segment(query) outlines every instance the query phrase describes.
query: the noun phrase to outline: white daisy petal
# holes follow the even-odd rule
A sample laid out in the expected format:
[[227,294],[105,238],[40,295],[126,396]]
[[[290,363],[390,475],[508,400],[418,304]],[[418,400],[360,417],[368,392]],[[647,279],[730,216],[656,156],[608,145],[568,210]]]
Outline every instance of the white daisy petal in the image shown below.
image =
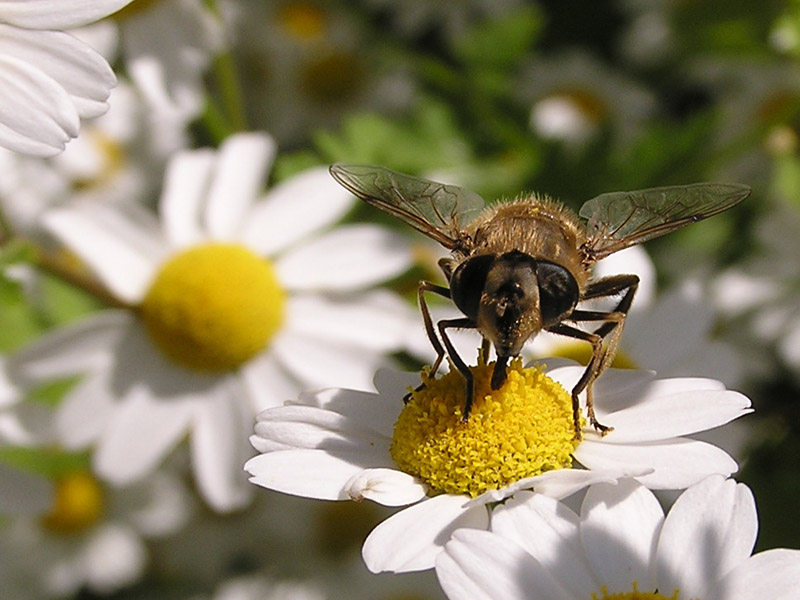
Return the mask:
[[580,517],[560,501],[540,493],[520,492],[492,512],[491,530],[506,539],[511,540],[523,548],[560,582],[573,598],[589,598],[599,587],[588,567],[579,535]]
[[157,236],[158,226],[150,213],[143,208],[134,204],[118,205],[109,205],[93,202],[72,205],[68,208],[62,208],[49,211],[42,217],[43,224],[76,254],[87,263],[113,294],[122,301],[133,304],[141,301],[153,276],[155,267],[160,263],[165,249]]
[[272,188],[252,209],[242,231],[242,241],[260,255],[273,255],[310,234],[336,222],[353,206],[354,197],[334,181],[325,166],[308,170]]
[[268,135],[261,133],[242,133],[228,137],[217,152],[214,176],[207,197],[205,220],[206,229],[213,239],[233,240],[238,236],[243,225],[249,222],[251,215],[249,209],[263,186],[267,168],[274,158],[276,151],[275,142]]
[[343,485],[351,478],[366,468],[382,465],[364,464],[364,455],[359,452],[347,452],[344,448],[334,455],[325,451],[313,449],[295,449],[261,454],[247,461],[244,466],[245,470],[251,474],[250,481],[263,487],[288,494],[325,500],[345,500],[350,499]]
[[297,291],[326,290],[344,292],[371,286],[397,276],[409,268],[412,263],[410,247],[404,237],[373,225],[351,225],[340,227],[332,231],[289,251],[275,262],[280,281],[288,290]]
[[117,485],[126,485],[146,475],[155,469],[170,450],[177,444],[189,428],[192,416],[192,406],[190,402],[173,400],[163,401],[152,399],[140,393],[128,395],[115,413],[111,422],[104,432],[93,457],[95,469],[99,475]]
[[57,83],[65,91],[80,117],[89,118],[103,114],[108,108],[106,101],[116,81],[113,71],[101,55],[70,34],[60,31],[34,31],[2,26],[0,33],[0,54],[10,56],[25,62]]
[[208,148],[190,151],[177,152],[169,162],[165,173],[163,190],[159,204],[159,213],[166,237],[173,248],[180,248],[199,243],[207,237],[200,223],[201,208],[212,176],[214,161],[214,152]]
[[267,410],[259,414],[254,430],[257,437],[291,447],[298,448],[326,450],[333,454],[339,449],[346,448],[348,452],[359,450],[373,459],[392,464],[387,452],[391,440],[364,427],[356,420],[350,419],[334,412],[309,406],[288,405]]
[[[0,55],[0,89],[4,90],[4,110],[0,115],[0,141],[4,147],[14,151],[44,157],[55,155],[64,149],[67,141],[78,134],[79,126],[79,116],[65,91],[53,80],[28,64],[12,56]],[[4,34],[4,27],[0,23],[0,37]]]
[[79,449],[85,447],[100,437],[113,418],[116,407],[115,396],[109,373],[102,372],[88,376],[73,388],[59,404],[56,414],[56,429],[60,440],[68,449]]
[[21,27],[32,29],[70,29],[84,25],[102,18],[113,13],[128,4],[131,0],[1,0],[0,5],[0,14],[5,22]]
[[107,368],[112,364],[113,358],[111,350],[125,335],[133,321],[132,315],[126,311],[116,310],[108,310],[95,313],[77,322],[55,330],[41,337],[21,352],[8,358],[8,372],[24,383],[36,385],[50,379],[69,376]]
[[402,346],[408,335],[408,328],[416,324],[418,320],[412,308],[395,294],[384,290],[363,291],[352,296],[330,298],[318,295],[298,295],[289,299],[286,329],[304,336],[340,342],[379,352],[396,351]]
[[458,530],[454,533],[450,541],[436,559],[436,571],[440,584],[450,600],[529,600],[533,598],[552,600],[570,600],[574,598],[555,581],[552,573],[517,546],[483,531]]
[[242,375],[248,390],[248,394],[252,401],[255,414],[266,409],[283,405],[285,401],[296,398],[301,391],[302,385],[282,367],[271,353],[263,353],[242,367]]
[[468,497],[444,494],[423,501],[401,511],[379,524],[368,536],[362,548],[362,556],[368,568],[374,573],[387,571],[394,572],[405,572],[422,570],[432,568],[437,555],[455,530],[463,528],[487,529],[489,517],[486,508],[481,506],[465,508]]
[[705,598],[712,584],[746,561],[755,543],[757,528],[757,515],[753,495],[746,486],[720,476],[712,476],[686,490],[675,502],[665,522],[658,547],[658,576],[661,586],[666,590],[680,588],[682,594],[692,598]]
[[286,332],[274,340],[272,346],[273,353],[281,365],[307,386],[317,387],[330,385],[358,389],[370,389],[374,372],[379,368],[387,366],[389,361],[380,354],[367,352],[362,348],[356,346],[298,335],[291,332]]
[[695,389],[666,395],[656,395],[643,399],[639,405],[612,413],[604,414],[598,410],[598,418],[605,424],[614,427],[614,431],[608,434],[606,440],[613,444],[631,443],[672,438],[707,430],[723,425],[752,411],[750,399],[736,391],[720,390]]
[[387,506],[403,506],[417,502],[425,497],[428,488],[418,480],[410,475],[394,469],[379,468],[377,469],[366,469],[353,477],[345,484],[345,488],[350,498],[357,501],[368,499]]
[[580,444],[574,453],[574,457],[588,469],[629,469],[649,467],[654,471],[650,474],[635,477],[650,489],[683,489],[712,474],[718,473],[726,476],[738,471],[738,465],[727,453],[713,445],[704,442],[682,438],[631,445],[621,445],[586,439]]
[[114,523],[106,525],[95,532],[84,551],[83,565],[85,565],[87,582],[93,591],[102,595],[111,594],[134,582],[141,576],[147,562],[148,552],[139,534],[129,527]]
[[[630,591],[633,582],[637,582],[640,590],[645,591],[658,589],[653,566],[653,559],[659,534],[664,518],[663,510],[654,495],[646,488],[632,479],[620,480],[616,485],[598,484],[589,488],[582,506],[580,531],[586,555],[597,578],[608,590],[610,594]],[[613,553],[607,550],[613,546]]]
[[563,469],[546,472],[540,475],[522,479],[498,490],[490,490],[471,500],[469,505],[480,505],[492,502],[499,502],[511,496],[518,491],[531,489],[556,499],[563,499],[595,483],[615,483],[618,479],[626,477],[638,477],[646,475],[653,471],[652,467],[631,465],[620,468],[599,468],[590,470],[576,469]]
[[772,600],[794,600],[797,596],[797,583],[800,579],[800,551],[780,548],[762,552],[751,557],[725,577],[709,598],[709,600],[750,600],[762,598]]
[[[299,404],[321,408],[335,412],[351,419],[365,429],[368,429],[385,438],[391,438],[394,424],[397,419],[403,396],[407,390],[407,386],[397,390],[397,394],[387,393],[376,396],[374,393],[355,390],[336,388],[328,388],[321,390],[302,392],[297,401],[289,404]],[[389,368],[384,371],[394,373]]]
[[252,488],[241,468],[245,461],[253,453],[246,442],[251,420],[250,415],[243,408],[241,400],[243,392],[232,379],[228,379],[214,392],[215,396],[197,404],[190,442],[195,479],[203,497],[217,512],[228,512],[246,505],[251,496]]

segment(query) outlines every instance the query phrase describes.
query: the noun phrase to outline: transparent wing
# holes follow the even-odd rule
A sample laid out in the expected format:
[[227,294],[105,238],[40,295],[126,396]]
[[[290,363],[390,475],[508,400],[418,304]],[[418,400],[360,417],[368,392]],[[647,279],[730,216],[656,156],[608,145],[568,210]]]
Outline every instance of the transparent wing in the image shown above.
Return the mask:
[[587,222],[588,241],[584,247],[590,259],[598,260],[625,248],[671,232],[684,226],[707,218],[729,209],[749,196],[751,188],[739,184],[700,183],[683,186],[660,187],[640,191],[605,193],[585,202],[579,213]]
[[344,164],[338,163],[330,166],[330,173],[340,184],[356,196],[384,211],[395,216],[450,249],[458,245],[464,227],[478,215],[484,207],[485,203],[482,197],[476,193],[459,187],[413,177],[378,166]]

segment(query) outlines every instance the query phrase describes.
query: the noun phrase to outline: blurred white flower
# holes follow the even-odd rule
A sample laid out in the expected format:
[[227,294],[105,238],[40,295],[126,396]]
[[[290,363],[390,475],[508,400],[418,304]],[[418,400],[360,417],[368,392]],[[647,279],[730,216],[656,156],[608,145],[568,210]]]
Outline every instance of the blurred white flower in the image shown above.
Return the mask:
[[495,509],[491,519],[491,531],[460,530],[453,535],[436,562],[437,577],[450,600],[487,600],[500,597],[509,600],[560,600],[567,598],[699,598],[706,600],[789,600],[797,596],[797,582],[800,578],[800,551],[783,549],[765,551],[751,556],[759,523],[752,494],[745,485],[713,475],[684,491],[666,516],[654,495],[634,480],[598,484],[588,489],[579,515],[562,504],[539,493],[521,493]]
[[203,79],[205,72],[223,41],[222,26],[204,0],[163,0],[150,2],[135,2],[115,16],[119,29],[122,57],[128,73],[153,110],[164,118],[187,123],[197,117],[205,107],[206,89]]
[[375,527],[363,546],[363,556],[369,570],[403,572],[432,568],[436,556],[453,531],[463,527],[485,529],[488,523],[488,507],[523,489],[533,489],[556,498],[565,497],[593,483],[632,476],[652,489],[682,489],[713,473],[732,474],[738,467],[730,456],[714,446],[684,436],[720,426],[749,412],[750,400],[712,380],[690,379],[655,380],[650,372],[610,369],[595,385],[595,404],[599,421],[616,429],[604,437],[585,429],[582,441],[573,440],[571,400],[568,393],[585,369],[567,365],[529,381],[530,371],[509,367],[509,382],[494,393],[476,370],[477,399],[468,424],[462,424],[458,412],[463,401],[463,379],[457,372],[427,383],[427,389],[404,406],[401,399],[416,378],[395,373],[378,374],[375,383],[378,394],[337,389],[302,394],[296,402],[261,412],[251,442],[261,454],[245,464],[253,483],[280,492],[325,500],[368,499],[389,506],[411,505]]
[[229,138],[218,151],[202,150],[179,153],[170,163],[159,208],[160,221],[136,205],[112,206],[84,202],[47,213],[44,224],[90,267],[122,308],[100,312],[43,337],[15,358],[12,372],[27,385],[58,377],[86,375],[59,405],[56,428],[69,449],[95,444],[94,467],[102,477],[121,485],[148,475],[189,432],[195,478],[205,500],[217,510],[232,510],[248,502],[251,490],[240,468],[251,452],[246,440],[256,411],[295,396],[301,387],[330,384],[369,388],[373,371],[387,362],[386,353],[400,350],[410,323],[416,320],[410,307],[392,292],[366,289],[409,268],[411,255],[403,238],[373,225],[348,225],[323,233],[350,208],[354,199],[330,178],[326,168],[309,169],[258,197],[274,148],[271,138],[260,134],[242,134]]
[[0,550],[5,558],[0,563],[0,596],[20,600],[68,596],[86,588],[95,594],[111,594],[137,581],[144,571],[148,558],[146,538],[162,536],[181,527],[189,514],[188,494],[174,475],[165,471],[157,473],[143,483],[120,489],[107,488],[86,471],[64,472],[56,481],[55,490],[47,509],[32,517],[15,519],[0,532]]
[[3,105],[0,111],[0,145],[17,152],[40,156],[52,156],[62,151],[70,139],[78,135],[81,120],[99,115],[106,111],[109,92],[115,83],[115,74],[102,56],[65,31],[105,17],[127,4],[131,0],[63,0],[59,2],[29,0],[24,2],[3,2],[0,6],[0,87]]
[[155,198],[169,154],[179,148],[164,146],[164,139],[175,139],[181,136],[165,135],[166,125],[162,122],[157,129],[149,118],[150,113],[138,95],[125,79],[111,92],[109,112],[84,124],[82,135],[67,146],[64,152],[52,158],[40,158],[24,156],[0,149],[0,203],[4,217],[14,233],[41,238],[39,218],[48,208],[73,202],[87,201],[104,202],[151,203]]

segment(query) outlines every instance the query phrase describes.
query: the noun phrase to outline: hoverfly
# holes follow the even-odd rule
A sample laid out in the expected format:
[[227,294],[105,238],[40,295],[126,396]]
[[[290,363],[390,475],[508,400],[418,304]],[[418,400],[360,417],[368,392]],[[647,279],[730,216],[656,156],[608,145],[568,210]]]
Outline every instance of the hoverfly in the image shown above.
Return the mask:
[[[612,362],[639,280],[633,273],[593,279],[591,268],[599,260],[621,250],[723,212],[747,198],[751,188],[737,184],[705,183],[601,194],[585,203],[577,214],[556,201],[531,195],[485,207],[485,202],[477,193],[452,185],[417,178],[377,166],[334,164],[329,169],[335,180],[360,199],[399,218],[451,251],[451,256],[438,261],[450,287],[420,281],[418,298],[426,332],[438,356],[430,369],[435,373],[446,353],[465,379],[466,390],[463,420],[467,421],[473,402],[473,375],[448,338],[448,328],[476,328],[483,338],[484,352],[493,344],[497,358],[491,377],[491,389],[499,389],[505,381],[508,361],[519,354],[525,342],[542,330],[588,342],[592,347],[592,358],[571,393],[576,440],[581,438],[579,395],[585,391],[588,420],[602,435],[611,430],[595,418],[592,384]],[[465,317],[433,322],[425,298],[426,291],[451,299]],[[584,300],[621,296],[611,311],[583,310],[576,306]],[[575,325],[597,323],[593,331],[584,331]]]

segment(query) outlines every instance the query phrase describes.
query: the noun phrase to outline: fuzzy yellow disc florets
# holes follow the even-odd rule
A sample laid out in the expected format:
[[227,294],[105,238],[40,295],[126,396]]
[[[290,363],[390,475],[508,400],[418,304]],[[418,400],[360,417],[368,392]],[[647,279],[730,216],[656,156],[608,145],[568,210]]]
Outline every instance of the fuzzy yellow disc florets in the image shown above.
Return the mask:
[[263,350],[283,322],[285,295],[269,262],[246,248],[235,244],[214,243],[191,248],[175,256],[164,265],[151,286],[141,306],[143,318],[150,336],[163,353],[180,365],[202,372],[222,372],[236,368]]
[[61,477],[56,483],[54,503],[52,509],[43,517],[42,524],[49,530],[60,533],[74,533],[82,531],[93,525],[101,518],[105,508],[104,492],[99,482],[89,474],[84,472],[75,472]]
[[490,385],[493,364],[479,364],[471,369],[474,376],[476,398],[468,422],[462,422],[465,393],[464,378],[455,370],[436,380],[423,374],[424,389],[414,392],[395,424],[391,454],[400,469],[420,478],[436,491],[476,496],[488,490],[501,488],[521,479],[551,470],[572,467],[571,454],[579,442],[574,439],[573,415],[571,397],[562,387],[537,368],[523,368],[518,358],[508,368],[506,381],[500,390],[492,391]]

